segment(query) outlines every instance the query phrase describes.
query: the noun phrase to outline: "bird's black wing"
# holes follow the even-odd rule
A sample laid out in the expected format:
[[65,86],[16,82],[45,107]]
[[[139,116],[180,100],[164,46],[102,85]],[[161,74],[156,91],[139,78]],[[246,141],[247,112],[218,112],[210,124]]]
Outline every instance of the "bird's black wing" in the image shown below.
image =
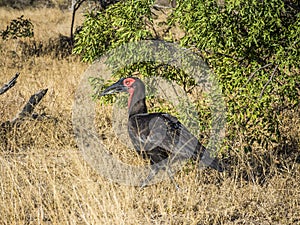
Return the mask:
[[[168,121],[170,129],[170,133],[168,136],[173,138],[175,141],[174,145],[172,145],[172,153],[175,160],[189,158],[200,159],[202,163],[220,172],[224,170],[222,165],[219,162],[217,158],[213,157],[210,153],[198,140],[180,121],[176,118],[168,114],[161,114]],[[161,142],[166,144],[164,148],[168,147],[167,142]]]
[[211,158],[209,154],[205,153],[205,148],[197,139],[194,135],[190,133],[186,127],[175,117],[165,113],[147,113],[143,114],[137,114],[130,118],[129,123],[129,133],[130,135],[136,150],[141,152],[145,152],[150,158],[155,159],[151,161],[157,162],[167,158],[173,161],[181,160],[191,158],[201,158],[204,163],[220,171],[222,170],[217,161]]
[[130,118],[129,125],[129,133],[134,141],[134,146],[138,151],[142,151],[149,152],[156,148],[164,149],[165,153],[176,155],[176,157],[189,158],[195,156],[200,149],[201,146],[197,139],[179,122],[177,118],[165,113],[151,113],[149,114],[138,114]]
[[159,114],[150,114],[146,113],[144,114],[137,114],[129,118],[128,125],[128,132],[135,149],[145,158],[149,158],[152,164],[156,163],[168,158],[170,153],[168,150],[160,147],[161,143],[166,135],[166,127],[162,118],[160,118]]
[[186,127],[175,117],[165,113],[164,113],[160,115],[163,118],[167,128],[166,136],[165,141],[161,142],[161,147],[166,148],[170,148],[170,152],[175,156],[181,158],[188,158],[195,157],[199,154],[201,154],[201,146],[202,146],[194,135],[190,133]]

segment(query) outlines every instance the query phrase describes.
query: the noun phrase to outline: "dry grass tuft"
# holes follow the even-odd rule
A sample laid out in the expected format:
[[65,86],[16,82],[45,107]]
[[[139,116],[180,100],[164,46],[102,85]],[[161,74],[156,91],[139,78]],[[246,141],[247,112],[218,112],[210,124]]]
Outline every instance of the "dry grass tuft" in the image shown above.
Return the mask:
[[[84,161],[82,154],[76,146],[71,121],[74,94],[81,75],[88,66],[80,62],[78,58],[71,56],[64,59],[57,59],[50,55],[34,56],[28,57],[24,60],[18,41],[12,40],[6,42],[0,41],[0,52],[2,57],[0,61],[1,85],[8,80],[19,70],[20,74],[18,82],[12,89],[0,97],[1,122],[13,119],[31,95],[42,88],[49,88],[48,92],[35,111],[40,114],[44,113],[48,117],[41,120],[27,120],[19,126],[0,130],[0,206],[0,224],[300,224],[300,199],[299,136],[300,130],[299,109],[284,114],[281,127],[287,138],[286,146],[279,146],[271,151],[256,148],[252,153],[230,152],[228,157],[229,169],[223,174],[208,170],[198,170],[194,164],[188,164],[174,177],[182,189],[177,191],[172,183],[168,180],[141,190],[135,187],[121,185],[111,182],[100,175]],[[0,8],[0,29],[5,27],[9,21],[21,15],[31,18],[35,26],[35,40],[45,42],[61,33],[67,35],[69,31],[70,13],[65,13],[57,9],[45,9],[18,11]],[[105,136],[106,143],[116,149],[111,153],[126,163],[137,164],[142,162],[133,151],[128,151],[122,147],[111,128],[110,107],[98,106],[96,119],[99,135]],[[232,143],[238,145],[243,143]]]

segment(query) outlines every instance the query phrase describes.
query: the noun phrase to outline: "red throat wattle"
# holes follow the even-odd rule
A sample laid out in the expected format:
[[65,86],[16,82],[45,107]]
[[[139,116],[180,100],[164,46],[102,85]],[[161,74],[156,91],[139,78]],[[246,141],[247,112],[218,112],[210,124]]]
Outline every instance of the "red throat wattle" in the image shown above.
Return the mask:
[[128,92],[130,95],[129,99],[128,100],[128,108],[130,108],[131,103],[134,91],[134,87],[133,89],[132,85],[135,81],[135,79],[133,78],[127,78],[123,81],[123,85],[127,87],[128,87]]
[[130,95],[128,99],[128,110],[130,107],[131,103],[134,92],[134,88],[130,87],[128,90],[128,92]]

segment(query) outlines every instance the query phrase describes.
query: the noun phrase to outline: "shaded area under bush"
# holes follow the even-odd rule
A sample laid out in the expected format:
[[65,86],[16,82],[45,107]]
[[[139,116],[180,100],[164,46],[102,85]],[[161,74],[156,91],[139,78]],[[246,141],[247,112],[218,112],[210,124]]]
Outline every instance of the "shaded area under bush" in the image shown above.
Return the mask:
[[[0,0],[0,7],[11,7],[17,9],[23,9],[27,7],[46,7],[51,8],[49,7],[54,7],[55,5],[54,1],[50,0]],[[69,2],[65,1],[67,5],[67,3]]]
[[22,56],[26,58],[27,57],[37,56],[37,57],[41,56],[50,55],[54,57],[55,58],[60,58],[58,59],[64,58],[72,54],[73,46],[73,41],[70,37],[62,35],[59,35],[59,36],[55,38],[51,38],[46,42],[33,40],[27,41],[20,41],[20,45],[22,54]]

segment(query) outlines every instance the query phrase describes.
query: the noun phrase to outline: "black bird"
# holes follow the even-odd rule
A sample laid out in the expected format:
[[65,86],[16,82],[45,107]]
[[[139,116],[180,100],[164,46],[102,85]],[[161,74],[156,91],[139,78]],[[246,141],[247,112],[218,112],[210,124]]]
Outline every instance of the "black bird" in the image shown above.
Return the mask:
[[171,180],[175,183],[172,177],[171,171],[169,167],[170,163],[177,162],[184,159],[192,158],[195,160],[199,160],[208,166],[222,173],[223,169],[217,159],[211,158],[203,145],[198,141],[196,137],[187,130],[187,128],[180,123],[177,118],[166,113],[148,113],[145,100],[145,85],[139,78],[133,77],[126,78],[122,78],[118,81],[103,91],[100,96],[102,96],[119,92],[125,92],[129,93],[128,108],[129,112],[128,127],[129,135],[136,151],[145,158],[149,159],[151,164],[158,165],[140,186],[145,187],[147,184],[160,169],[166,169],[170,176]]

